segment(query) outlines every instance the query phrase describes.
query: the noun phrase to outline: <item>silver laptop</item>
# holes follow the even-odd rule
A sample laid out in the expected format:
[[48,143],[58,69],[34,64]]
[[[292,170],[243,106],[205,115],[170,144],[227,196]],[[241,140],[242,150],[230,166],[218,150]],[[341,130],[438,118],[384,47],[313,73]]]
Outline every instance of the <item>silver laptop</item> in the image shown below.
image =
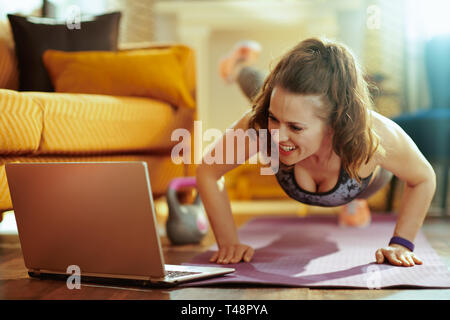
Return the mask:
[[234,271],[234,268],[185,266],[165,264],[158,233],[154,205],[146,162],[66,162],[64,163],[6,163],[6,172],[25,264],[31,276],[50,275],[67,275],[68,267],[79,269],[82,278],[122,279],[137,280],[153,285],[172,285],[203,278],[223,275]]

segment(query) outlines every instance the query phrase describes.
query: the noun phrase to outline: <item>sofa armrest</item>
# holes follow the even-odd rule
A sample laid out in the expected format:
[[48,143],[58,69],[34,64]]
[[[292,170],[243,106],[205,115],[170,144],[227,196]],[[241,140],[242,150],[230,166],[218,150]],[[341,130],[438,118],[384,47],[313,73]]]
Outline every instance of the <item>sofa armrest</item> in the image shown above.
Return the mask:
[[0,89],[0,155],[10,155],[27,154],[32,153],[38,150],[40,144],[41,136],[43,129],[43,110],[41,105],[31,97],[25,95],[19,92],[12,90]]

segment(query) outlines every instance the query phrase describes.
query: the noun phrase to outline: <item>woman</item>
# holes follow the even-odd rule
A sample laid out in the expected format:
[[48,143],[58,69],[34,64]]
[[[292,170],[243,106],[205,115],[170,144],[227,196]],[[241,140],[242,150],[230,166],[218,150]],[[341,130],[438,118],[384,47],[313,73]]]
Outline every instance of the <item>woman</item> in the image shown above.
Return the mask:
[[[392,121],[373,111],[367,85],[355,59],[347,48],[340,44],[314,38],[303,41],[283,56],[264,82],[255,99],[251,110],[245,113],[231,128],[236,130],[259,129],[278,130],[277,144],[281,169],[276,174],[277,180],[290,197],[309,204],[327,206],[337,206],[348,204],[353,207],[380,189],[389,180],[391,172],[406,183],[393,237],[388,246],[375,250],[376,263],[388,262],[398,266],[411,266],[422,263],[421,259],[413,253],[413,241],[423,222],[435,191],[435,174],[431,166],[405,132]],[[250,261],[255,251],[250,246],[240,243],[232,216],[230,203],[223,185],[223,175],[239,165],[235,160],[234,164],[200,164],[197,170],[197,185],[218,244],[219,250],[212,256],[210,261],[222,264]],[[227,138],[226,133],[208,153],[215,153],[225,149]],[[232,64],[244,66],[252,59],[237,56]],[[223,72],[224,77],[233,76],[233,70],[238,68],[233,67]],[[245,159],[253,156],[246,144]],[[226,151],[222,158],[226,160]]]

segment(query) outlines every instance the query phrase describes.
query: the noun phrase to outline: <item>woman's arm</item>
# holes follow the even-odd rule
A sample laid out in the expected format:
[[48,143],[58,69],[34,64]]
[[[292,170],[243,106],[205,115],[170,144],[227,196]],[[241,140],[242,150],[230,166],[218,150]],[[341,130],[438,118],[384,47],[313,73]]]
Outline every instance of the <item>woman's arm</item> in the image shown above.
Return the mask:
[[[398,214],[397,223],[394,232],[394,236],[401,237],[413,242],[417,234],[423,223],[435,192],[436,186],[436,177],[433,168],[423,155],[409,136],[396,124],[392,121],[378,114],[374,114],[374,127],[381,139],[381,144],[385,150],[385,155],[377,157],[379,165],[391,172],[401,180],[405,182],[405,186]],[[414,260],[415,256],[410,254],[408,249],[400,245],[393,244],[388,247],[395,248],[399,248],[398,252],[392,252],[396,250],[377,251],[376,257],[379,263],[383,262],[385,255],[392,264],[408,266],[414,265],[414,262],[421,263],[420,259]]]
[[[210,261],[220,263],[236,263],[243,260],[247,262],[251,260],[254,250],[250,247],[240,243],[232,215],[230,202],[224,184],[223,175],[239,165],[237,160],[238,148],[245,148],[245,161],[254,155],[250,153],[247,138],[245,144],[238,145],[237,143],[233,143],[234,149],[234,161],[230,164],[226,164],[226,158],[227,154],[226,149],[228,139],[234,138],[230,135],[224,134],[220,140],[207,152],[203,159],[203,163],[198,166],[196,171],[197,187],[201,197],[217,242],[219,249],[212,257]],[[222,164],[206,164],[204,160],[206,155],[211,154],[215,155],[223,149]],[[248,111],[245,115],[230,128],[237,129],[247,130],[250,114]]]

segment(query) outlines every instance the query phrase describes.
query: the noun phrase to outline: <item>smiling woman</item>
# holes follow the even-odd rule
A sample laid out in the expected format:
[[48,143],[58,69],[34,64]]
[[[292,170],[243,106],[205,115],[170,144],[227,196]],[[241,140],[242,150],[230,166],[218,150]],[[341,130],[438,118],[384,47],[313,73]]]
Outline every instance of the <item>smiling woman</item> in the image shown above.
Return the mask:
[[[367,163],[375,153],[376,149],[382,150],[379,145],[377,134],[371,129],[371,123],[369,111],[372,107],[372,102],[369,95],[368,86],[354,57],[349,49],[340,44],[329,43],[316,39],[309,39],[302,42],[285,54],[264,83],[253,107],[254,113],[249,123],[250,127],[259,128],[270,127],[271,122],[267,123],[269,106],[276,107],[280,105],[293,109],[287,114],[290,120],[295,113],[299,117],[305,117],[310,126],[309,130],[302,132],[303,136],[316,138],[307,145],[313,149],[308,153],[304,154],[304,158],[298,158],[295,163],[317,152],[325,135],[332,136],[332,149],[341,160],[343,168],[349,173],[350,177],[359,181],[358,172],[363,163]],[[280,134],[280,143],[284,140]],[[289,167],[290,163],[283,163]]]
[[[317,112],[322,103],[320,97],[311,95],[299,95],[293,94],[281,87],[275,87],[272,91],[270,107],[268,111],[268,130],[279,129],[279,150],[282,164],[286,166],[290,166],[305,159],[319,150],[324,143],[329,145],[330,141],[327,137],[332,133],[321,118],[317,116]],[[301,114],[297,111],[301,109]]]
[[[385,185],[394,174],[406,184],[396,227],[388,246],[378,249],[375,256],[378,263],[388,260],[392,264],[400,266],[410,266],[423,263],[413,252],[413,241],[423,222],[435,190],[435,175],[431,166],[411,139],[398,125],[372,110],[372,104],[366,82],[354,56],[344,45],[312,37],[302,41],[284,55],[263,83],[259,83],[260,90],[254,99],[252,109],[233,125],[232,129],[269,129],[278,132],[277,137],[268,136],[267,140],[275,140],[280,154],[280,170],[276,174],[277,182],[290,197],[303,203],[325,206],[344,206],[339,214],[339,223],[348,226],[364,227],[370,223],[370,214],[366,199]],[[254,249],[240,242],[233,221],[230,204],[225,190],[219,190],[217,182],[224,174],[235,168],[238,164],[203,164],[197,167],[197,185],[218,244],[219,249],[211,258],[212,263],[236,263],[242,260],[248,262],[253,258]],[[248,68],[245,56],[234,52],[222,62],[234,66],[227,69],[240,80],[245,78],[240,75]],[[215,153],[228,138],[225,134],[212,149]],[[223,73],[224,80],[230,80],[228,74]]]

